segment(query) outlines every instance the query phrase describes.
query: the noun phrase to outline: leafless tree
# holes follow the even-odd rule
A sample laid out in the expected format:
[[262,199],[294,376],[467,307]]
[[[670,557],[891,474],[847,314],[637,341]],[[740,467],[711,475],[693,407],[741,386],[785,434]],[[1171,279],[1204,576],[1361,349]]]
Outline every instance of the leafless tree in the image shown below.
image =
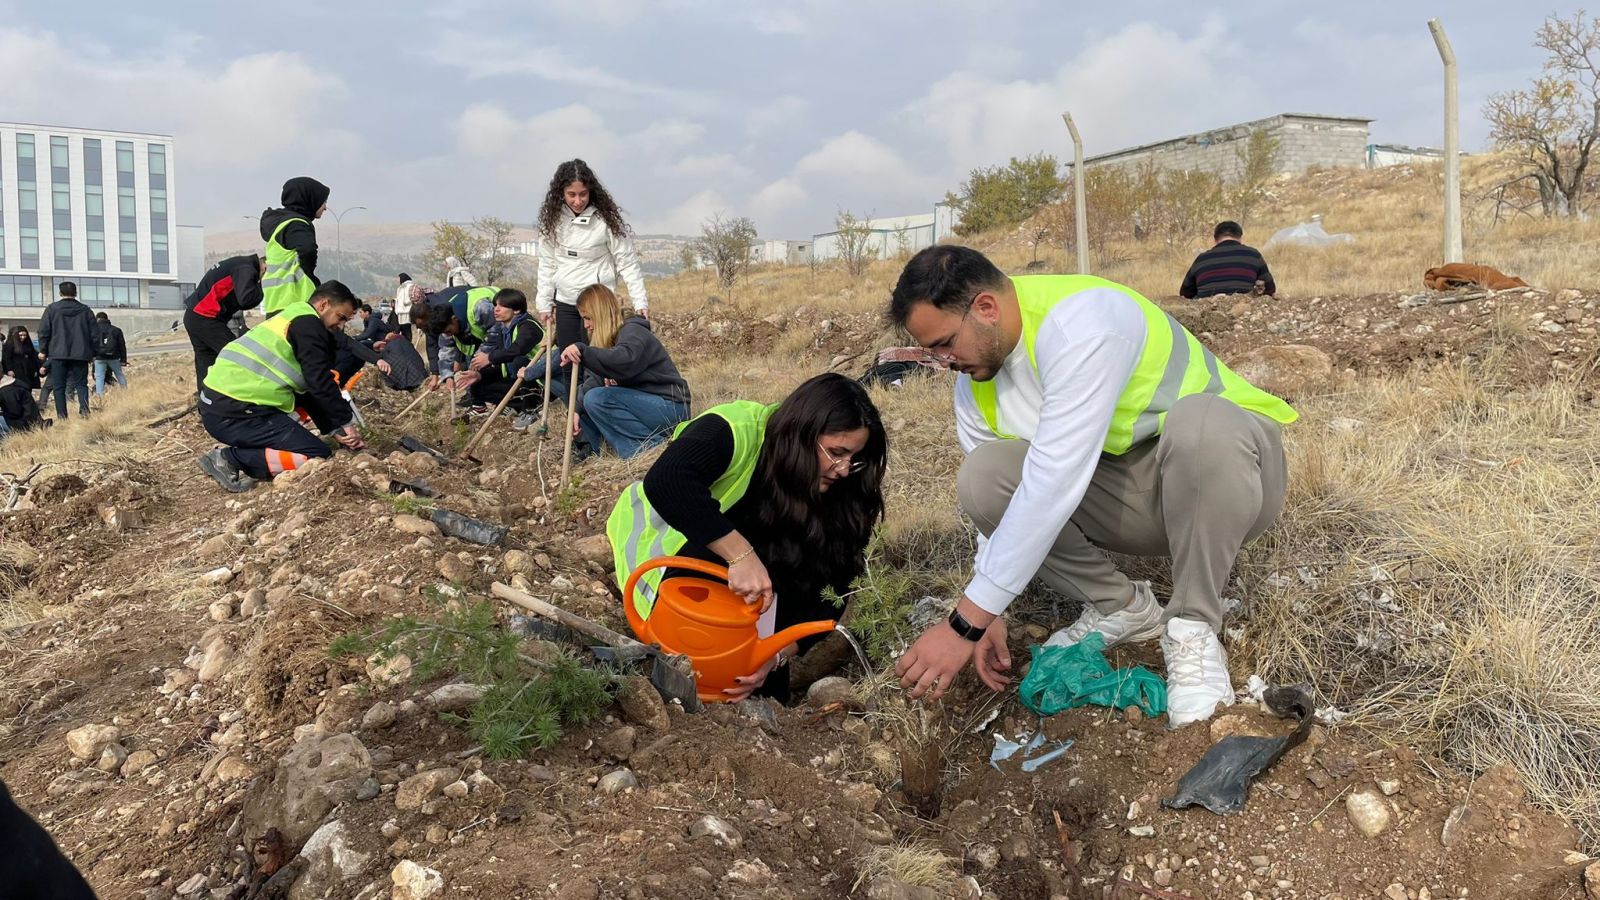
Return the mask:
[[1600,18],[1589,18],[1582,9],[1565,19],[1552,15],[1539,29],[1534,45],[1549,53],[1542,76],[1534,80],[1530,88],[1493,94],[1484,111],[1491,125],[1491,139],[1499,146],[1516,152],[1535,177],[1544,214],[1575,216],[1581,214],[1586,172],[1600,134]]

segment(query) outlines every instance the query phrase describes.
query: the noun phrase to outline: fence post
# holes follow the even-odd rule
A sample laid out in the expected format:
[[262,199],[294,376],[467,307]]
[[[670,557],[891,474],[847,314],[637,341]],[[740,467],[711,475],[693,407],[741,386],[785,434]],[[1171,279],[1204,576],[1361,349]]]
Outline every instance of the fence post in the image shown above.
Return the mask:
[[1464,262],[1461,209],[1460,164],[1458,145],[1459,121],[1457,87],[1457,67],[1455,54],[1439,20],[1435,18],[1427,22],[1444,67],[1444,263]]
[[1063,112],[1062,117],[1070,133],[1074,149],[1073,180],[1075,220],[1075,239],[1077,254],[1077,269],[1079,274],[1089,274],[1087,240],[1086,205],[1086,174],[1084,170],[1082,140],[1070,113]]

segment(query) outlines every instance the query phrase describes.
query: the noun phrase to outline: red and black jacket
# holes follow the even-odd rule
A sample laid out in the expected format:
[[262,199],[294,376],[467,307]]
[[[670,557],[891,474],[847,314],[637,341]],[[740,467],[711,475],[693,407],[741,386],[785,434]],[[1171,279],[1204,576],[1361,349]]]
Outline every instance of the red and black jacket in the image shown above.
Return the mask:
[[260,257],[254,254],[225,259],[207,272],[186,301],[186,309],[202,317],[226,322],[239,312],[257,307],[264,300],[260,277]]

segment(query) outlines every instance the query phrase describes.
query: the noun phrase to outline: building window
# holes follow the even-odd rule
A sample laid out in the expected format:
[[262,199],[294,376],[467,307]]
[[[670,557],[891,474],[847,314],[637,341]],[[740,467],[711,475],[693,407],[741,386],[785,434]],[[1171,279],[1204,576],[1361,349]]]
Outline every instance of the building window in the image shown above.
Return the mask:
[[80,301],[91,307],[114,308],[134,308],[140,306],[139,283],[137,279],[97,278],[82,278],[77,281],[79,291],[78,296]]
[[49,138],[50,152],[52,206],[52,226],[54,242],[54,268],[66,270],[73,268],[69,152],[68,137],[54,135]]
[[12,306],[19,307],[40,307],[44,306],[43,283],[42,278],[35,276],[0,275],[0,307]]
[[159,273],[165,273],[169,272],[168,236],[165,231],[152,231],[151,240],[152,270]]
[[137,236],[138,232],[134,188],[134,147],[132,142],[118,141],[116,145],[119,233],[119,252],[120,270],[124,272],[138,272]]
[[20,265],[26,269],[40,269],[38,221],[37,174],[35,135],[18,133],[16,137],[17,171],[19,212],[18,217],[21,256]]
[[88,270],[93,271],[106,271],[105,246],[105,225],[102,145],[99,139],[85,138],[83,142],[86,226],[88,253]]

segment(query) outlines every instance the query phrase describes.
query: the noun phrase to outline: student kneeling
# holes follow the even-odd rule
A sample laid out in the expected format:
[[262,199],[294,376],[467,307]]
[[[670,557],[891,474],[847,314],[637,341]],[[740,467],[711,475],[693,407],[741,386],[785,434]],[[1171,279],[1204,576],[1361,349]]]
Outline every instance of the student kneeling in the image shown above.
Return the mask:
[[[617,298],[610,288],[597,284],[582,291],[576,304],[589,336],[589,342],[575,342],[560,353],[561,366],[583,365],[578,404],[571,421],[574,430],[595,453],[608,443],[621,458],[629,458],[662,442],[676,426],[689,419],[691,392],[661,341],[653,334],[649,320],[638,315],[625,318]],[[528,367],[526,373],[542,376],[542,368]]]
[[[468,364],[468,375],[464,376],[475,413],[486,413],[499,402],[514,384],[522,384],[516,374],[527,365],[531,354],[543,338],[545,332],[537,320],[527,314],[527,298],[521,290],[506,288],[494,294],[494,322]],[[520,413],[527,409],[532,391],[518,392],[527,396],[515,396],[509,405]]]
[[323,434],[332,433],[341,445],[353,450],[365,447],[353,423],[353,413],[332,376],[338,344],[335,334],[354,316],[358,301],[342,283],[329,280],[316,289],[308,301],[291,302],[282,311],[224,347],[205,379],[199,396],[202,425],[211,436],[229,446],[214,449],[198,459],[200,467],[230,493],[251,490],[255,480],[268,480],[309,460],[333,455],[326,443],[303,427],[294,415],[297,406],[304,408]]

